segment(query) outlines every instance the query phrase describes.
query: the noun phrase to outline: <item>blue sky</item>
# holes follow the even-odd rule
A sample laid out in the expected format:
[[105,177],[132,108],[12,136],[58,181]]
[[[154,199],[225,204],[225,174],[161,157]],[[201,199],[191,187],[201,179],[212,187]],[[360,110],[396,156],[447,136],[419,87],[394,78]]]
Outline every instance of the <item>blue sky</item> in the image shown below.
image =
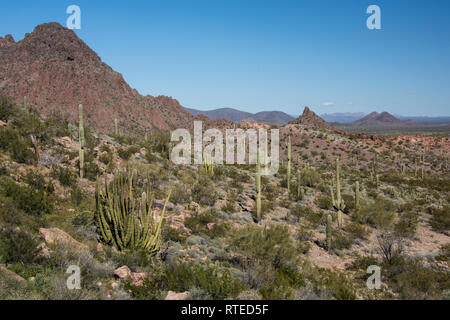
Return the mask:
[[[82,14],[82,29],[75,32],[111,67],[122,74],[127,82],[142,94],[167,95],[178,99],[183,106],[207,110],[219,107],[230,107],[252,112],[267,110],[278,110],[298,115],[306,104],[319,113],[388,111],[395,114],[437,116],[450,114],[450,1],[444,0],[416,1],[412,0],[366,1],[362,0],[258,1],[245,0],[121,1],[46,1],[17,1],[2,2],[0,13],[0,37],[11,33],[17,41],[39,24],[54,21],[65,25],[67,19],[66,8],[73,3],[80,6]],[[381,30],[369,30],[366,26],[366,8],[373,3],[381,8]]]

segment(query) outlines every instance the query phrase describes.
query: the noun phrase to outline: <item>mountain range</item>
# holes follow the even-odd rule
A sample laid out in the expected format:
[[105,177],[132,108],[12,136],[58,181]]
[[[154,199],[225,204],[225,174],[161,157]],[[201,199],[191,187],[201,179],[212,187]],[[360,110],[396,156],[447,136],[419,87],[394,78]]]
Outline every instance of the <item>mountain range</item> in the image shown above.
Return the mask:
[[[322,114],[321,117],[328,122],[332,123],[336,123],[349,124],[359,120],[363,118],[367,115],[366,113],[356,112],[347,112],[343,113]],[[416,123],[440,124],[450,123],[450,117],[448,116],[435,117],[419,116],[406,116],[394,114],[395,117],[400,120],[411,120]]]
[[295,118],[283,112],[279,111],[268,111],[255,113],[251,113],[231,108],[222,108],[211,110],[205,111],[194,109],[188,108],[184,108],[193,115],[197,115],[202,114],[207,116],[213,120],[224,118],[236,123],[243,122],[251,122],[253,121],[261,123],[274,124],[286,124]]

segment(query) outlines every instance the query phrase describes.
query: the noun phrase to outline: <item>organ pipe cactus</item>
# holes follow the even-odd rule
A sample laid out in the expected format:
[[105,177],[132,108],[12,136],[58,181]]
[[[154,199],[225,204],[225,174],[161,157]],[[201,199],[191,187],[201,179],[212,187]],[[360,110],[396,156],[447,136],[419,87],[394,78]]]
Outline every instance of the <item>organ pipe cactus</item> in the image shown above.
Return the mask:
[[83,107],[81,103],[79,106],[79,160],[80,178],[84,178],[84,156],[85,138],[84,132],[83,111]]
[[345,208],[345,204],[343,199],[341,196],[340,174],[340,165],[339,158],[337,158],[336,161],[336,193],[336,197],[335,199],[333,187],[330,184],[330,191],[332,199],[332,203],[333,207],[337,212],[337,216],[338,224],[339,229],[342,229],[343,222],[342,213],[343,212]]
[[166,207],[171,195],[170,191],[163,208],[161,212],[156,214],[152,210],[152,204],[153,200],[147,187],[147,192],[143,192],[140,199],[136,199],[133,195],[133,177],[134,173],[128,176],[121,173],[113,178],[114,179],[109,186],[105,179],[104,193],[100,189],[99,183],[97,180],[96,193],[96,208],[94,216],[97,227],[103,241],[121,251],[128,250],[144,250],[152,254],[156,253],[159,249],[161,244],[161,233]]
[[212,159],[211,156],[204,154],[203,159],[203,166],[201,170],[203,173],[208,175],[212,177],[213,175],[214,177],[214,164]]
[[301,183],[301,171],[299,170],[297,170],[297,199],[303,199],[304,197],[304,192]]
[[114,119],[114,130],[115,136],[119,136],[118,121],[117,119]]

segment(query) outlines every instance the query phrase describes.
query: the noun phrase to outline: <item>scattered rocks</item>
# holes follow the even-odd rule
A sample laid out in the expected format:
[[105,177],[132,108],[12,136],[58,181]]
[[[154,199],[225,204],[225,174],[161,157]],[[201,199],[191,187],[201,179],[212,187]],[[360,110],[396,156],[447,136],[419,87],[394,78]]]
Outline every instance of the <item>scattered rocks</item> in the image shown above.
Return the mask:
[[136,273],[131,271],[128,266],[122,266],[114,271],[114,275],[118,278],[126,281],[131,279],[131,283],[135,286],[142,286],[145,279],[148,275],[144,272],[136,272]]

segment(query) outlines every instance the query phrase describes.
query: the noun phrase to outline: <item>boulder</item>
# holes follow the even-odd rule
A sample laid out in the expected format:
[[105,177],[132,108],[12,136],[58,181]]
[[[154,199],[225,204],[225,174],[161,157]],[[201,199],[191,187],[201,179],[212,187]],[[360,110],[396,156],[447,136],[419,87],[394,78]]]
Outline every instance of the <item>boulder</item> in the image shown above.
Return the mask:
[[167,295],[164,300],[186,300],[188,298],[189,294],[189,292],[187,291],[182,293],[178,293],[171,291],[170,290],[167,294]]
[[64,245],[78,251],[81,250],[88,249],[88,246],[74,239],[67,233],[57,228],[53,228],[47,229],[42,227],[39,231],[40,234],[45,240],[48,244],[53,244]]

